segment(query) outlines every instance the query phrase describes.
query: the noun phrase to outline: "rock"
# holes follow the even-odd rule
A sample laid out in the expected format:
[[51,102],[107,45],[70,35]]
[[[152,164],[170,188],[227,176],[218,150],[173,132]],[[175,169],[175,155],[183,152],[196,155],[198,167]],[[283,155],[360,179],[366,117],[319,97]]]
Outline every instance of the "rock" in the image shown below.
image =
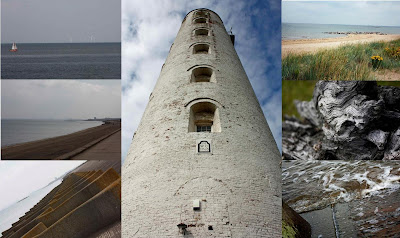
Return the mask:
[[400,126],[400,89],[396,87],[384,86],[378,86],[376,82],[370,81],[318,81],[315,87],[312,100],[308,102],[302,101],[295,101],[296,108],[305,121],[301,121],[295,118],[290,118],[283,122],[283,154],[285,159],[338,159],[345,160],[384,159],[400,159],[400,132],[395,132]]
[[387,141],[387,139],[390,133],[382,131],[383,130],[374,130],[370,132],[369,133],[367,136],[367,140],[368,140],[372,142],[377,146],[379,150],[383,150],[385,145]]
[[384,160],[399,160],[400,158],[400,126],[391,136],[388,142],[388,145],[384,155]]

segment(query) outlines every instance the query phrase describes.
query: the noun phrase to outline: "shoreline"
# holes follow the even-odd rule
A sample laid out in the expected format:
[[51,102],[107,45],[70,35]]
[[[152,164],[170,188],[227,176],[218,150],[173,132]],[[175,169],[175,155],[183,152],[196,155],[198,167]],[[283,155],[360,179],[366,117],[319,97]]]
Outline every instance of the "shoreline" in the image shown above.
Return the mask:
[[[105,124],[104,120],[102,123],[102,124],[95,126],[90,127],[85,129],[83,129],[69,133],[56,136],[53,136],[41,139],[38,139],[30,141],[20,142],[12,144],[8,144],[3,146],[1,146],[1,149],[7,148],[9,147],[18,146],[26,143],[37,142],[54,138],[68,135],[72,134],[96,127],[101,126]],[[4,119],[1,121],[6,120],[26,120],[24,119]],[[70,120],[73,121],[87,121],[85,120]],[[43,121],[41,120],[36,120],[39,121]],[[67,121],[69,120],[65,120],[63,121]],[[51,121],[50,119],[49,121]],[[56,119],[55,121],[57,121]]]
[[395,40],[400,39],[400,35],[396,34],[381,35],[373,34],[349,34],[349,35],[342,37],[329,38],[309,39],[288,39],[282,40],[282,58],[284,58],[289,54],[315,53],[320,50],[325,49],[329,49],[338,47],[349,44],[368,43],[382,41],[386,42]]
[[2,160],[10,160],[17,159],[15,160],[28,159],[71,159],[76,155],[86,150],[121,130],[121,125],[120,121],[106,121],[101,125],[89,128],[65,135],[27,142],[1,147],[2,156]]

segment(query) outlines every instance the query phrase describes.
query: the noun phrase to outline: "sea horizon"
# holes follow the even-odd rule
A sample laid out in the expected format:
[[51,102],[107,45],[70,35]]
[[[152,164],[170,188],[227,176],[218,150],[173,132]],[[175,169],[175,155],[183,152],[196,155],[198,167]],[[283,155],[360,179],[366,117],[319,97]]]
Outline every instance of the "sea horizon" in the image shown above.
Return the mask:
[[379,25],[366,25],[350,24],[344,24],[328,23],[304,23],[296,22],[298,23],[288,22],[282,22],[282,24],[306,24],[323,25],[335,25],[352,26],[365,26],[382,27],[400,27],[400,25],[398,26]]
[[[2,79],[121,79],[121,42],[94,42],[39,43],[25,43],[12,42],[1,44],[2,55],[1,56],[1,73]],[[11,51],[13,43],[16,43],[17,51]]]
[[334,38],[343,37],[343,34],[329,34],[326,32],[378,32],[384,34],[400,34],[400,26],[383,26],[361,25],[354,25],[332,24],[306,23],[282,23],[282,40],[293,39],[313,39],[330,38]]

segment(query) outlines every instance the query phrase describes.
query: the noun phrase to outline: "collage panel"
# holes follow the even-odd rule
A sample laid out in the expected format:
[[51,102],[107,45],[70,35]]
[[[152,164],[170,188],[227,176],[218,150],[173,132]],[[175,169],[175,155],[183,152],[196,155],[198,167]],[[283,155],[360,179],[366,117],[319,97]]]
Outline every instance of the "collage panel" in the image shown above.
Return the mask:
[[110,160],[119,161],[121,157],[121,133],[120,80],[2,80],[2,122],[1,127],[2,141],[2,160],[64,160],[68,159],[77,160]]
[[400,160],[400,154],[400,82],[362,81],[283,81],[283,125],[282,152],[284,160]]
[[121,237],[121,160],[113,161],[96,160],[86,161],[51,161],[47,160],[37,161],[23,161],[0,161],[0,189],[7,192],[2,194],[2,198],[0,206],[0,232],[2,238],[55,237],[88,237],[92,238],[99,237]]
[[121,1],[95,0],[87,0],[83,1],[75,0],[62,1],[40,0],[33,2],[22,0],[3,0],[1,6],[1,79],[121,79]]
[[381,81],[390,80],[400,80],[400,23],[397,16],[400,8],[400,1],[282,1],[282,80],[377,80]]
[[283,221],[283,237],[294,237],[293,233],[301,234],[306,237],[398,237],[400,231],[398,225],[400,221],[400,188],[399,184],[400,176],[400,164],[396,161],[355,161],[321,160],[315,161],[285,160],[282,165],[282,195],[284,203]]
[[123,75],[127,80],[123,82],[123,152],[127,153],[122,170],[122,233],[124,237],[281,237],[281,176],[280,165],[281,107],[280,102],[281,90],[280,57],[276,57],[280,51],[280,1],[204,1],[200,2],[182,1],[177,4],[167,4],[158,7],[138,2],[126,2],[127,13],[123,18],[123,28],[129,29],[123,35],[127,52],[140,52],[140,54],[128,54],[124,62]]

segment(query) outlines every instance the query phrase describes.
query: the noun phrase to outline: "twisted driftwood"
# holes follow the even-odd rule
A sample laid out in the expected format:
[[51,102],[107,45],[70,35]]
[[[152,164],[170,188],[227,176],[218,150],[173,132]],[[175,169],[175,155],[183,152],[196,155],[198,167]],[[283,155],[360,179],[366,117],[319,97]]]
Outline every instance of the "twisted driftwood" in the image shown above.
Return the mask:
[[315,87],[312,100],[308,102],[295,101],[296,109],[305,120],[301,121],[293,117],[286,117],[283,123],[283,153],[284,159],[301,159],[305,160],[320,159],[363,160],[393,160],[400,159],[400,88],[391,86],[378,86],[376,82],[348,81],[318,81]]

